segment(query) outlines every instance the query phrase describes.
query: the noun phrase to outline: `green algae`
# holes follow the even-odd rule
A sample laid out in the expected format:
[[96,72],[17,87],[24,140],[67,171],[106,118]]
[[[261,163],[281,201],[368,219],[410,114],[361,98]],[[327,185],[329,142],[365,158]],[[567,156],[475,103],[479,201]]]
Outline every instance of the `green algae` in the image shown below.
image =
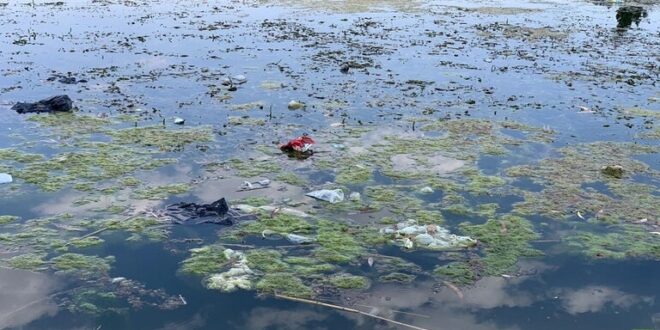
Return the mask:
[[52,113],[54,114],[40,115],[34,115],[28,118],[29,121],[35,122],[44,127],[48,127],[54,130],[60,137],[65,139],[72,138],[79,138],[83,135],[93,133],[103,132],[106,127],[113,122],[108,118],[99,118],[95,116],[76,113]]
[[132,144],[144,147],[155,148],[164,152],[170,152],[181,151],[189,144],[199,142],[208,142],[213,141],[213,136],[212,129],[206,126],[202,126],[193,128],[169,129],[162,126],[150,126],[146,127],[129,128],[108,132],[108,134],[112,137],[115,144],[126,145]]
[[[533,165],[516,166],[507,170],[507,175],[514,177],[528,177],[536,183],[544,185],[542,192],[523,192],[524,201],[514,205],[514,212],[523,215],[541,215],[551,219],[564,220],[575,219],[578,211],[590,221],[606,223],[619,223],[635,221],[646,218],[653,218],[660,209],[660,197],[652,193],[655,187],[637,182],[631,178],[638,175],[660,178],[660,173],[651,169],[648,165],[632,158],[637,155],[658,153],[660,148],[629,143],[597,142],[558,149],[561,157],[544,159]],[[625,175],[620,179],[602,173],[602,167],[612,164],[620,165]],[[583,186],[594,183],[604,184],[612,194],[582,188]]]
[[371,258],[374,262],[373,267],[377,270],[379,274],[402,273],[407,273],[418,274],[422,273],[422,268],[416,264],[398,257],[389,256],[382,258],[378,256],[375,256]]
[[660,235],[653,234],[643,228],[633,225],[624,225],[615,227],[613,232],[604,233],[579,232],[566,238],[568,247],[574,248],[574,251],[592,258],[617,259],[635,258],[636,259],[649,259],[656,260],[660,259]]
[[309,286],[305,285],[302,280],[291,273],[273,273],[264,275],[256,284],[256,289],[265,293],[275,293],[295,297],[308,298],[313,296],[313,291]]
[[191,188],[190,184],[179,183],[153,187],[147,187],[142,189],[138,189],[133,192],[133,197],[139,199],[154,200],[158,200],[165,199],[173,195],[183,194],[189,192]]
[[30,270],[34,271],[43,269],[47,264],[45,260],[46,254],[42,253],[29,253],[26,254],[15,256],[7,260],[6,263],[11,267],[17,269]]
[[364,249],[351,233],[350,229],[347,225],[326,220],[321,220],[318,224],[318,229],[317,240],[320,246],[315,252],[315,256],[321,260],[331,263],[348,263],[357,259],[364,251]]
[[366,277],[347,274],[337,274],[332,276],[327,280],[332,285],[341,289],[366,289],[370,287],[370,281]]
[[125,177],[120,180],[120,183],[125,186],[134,187],[135,187],[141,184],[141,181],[138,179],[134,177]]
[[452,262],[443,266],[439,266],[434,269],[433,274],[443,279],[445,279],[453,283],[460,285],[466,285],[474,283],[478,278],[476,273],[471,265],[465,262],[458,262]]
[[431,210],[425,210],[421,209],[423,210],[418,210],[413,213],[409,217],[416,220],[420,224],[434,224],[439,225],[444,222],[443,214],[439,211]]
[[152,217],[147,218],[145,217],[132,217],[132,218],[120,220],[114,219],[107,220],[102,224],[107,228],[113,230],[124,230],[130,232],[142,232],[148,228],[154,226],[162,224]]
[[8,224],[20,219],[20,218],[16,216],[7,215],[4,215],[0,216],[0,225]]
[[466,223],[461,224],[460,228],[471,237],[476,239],[484,245],[484,257],[480,260],[483,270],[486,275],[500,275],[510,270],[521,257],[531,257],[541,255],[540,251],[533,249],[528,242],[538,238],[539,235],[535,232],[531,223],[524,218],[518,216],[506,215],[498,219],[490,219],[485,224],[473,225]]
[[76,290],[71,299],[70,303],[66,306],[68,311],[72,313],[78,313],[87,314],[91,316],[100,316],[103,312],[108,310],[107,306],[116,304],[117,296],[111,292],[100,292],[96,290],[84,288],[80,290]]
[[396,189],[386,186],[370,186],[366,187],[364,191],[366,196],[378,202],[382,202],[391,203],[396,202],[398,196],[400,195]]
[[261,160],[245,161],[238,159],[232,159],[228,161],[228,165],[237,172],[237,174],[241,177],[249,178],[253,177],[262,176],[266,174],[272,174],[279,173],[282,169],[280,165],[271,160]]
[[181,263],[180,271],[183,273],[200,276],[204,276],[219,272],[221,268],[227,264],[229,260],[226,257],[224,252],[225,247],[212,245],[193,249],[190,250],[191,255]]
[[240,116],[242,117],[234,116],[229,116],[228,119],[228,125],[233,126],[264,126],[267,122],[263,119],[256,118],[252,118],[248,116]]
[[233,104],[229,106],[230,109],[234,111],[246,111],[250,110],[261,109],[265,106],[265,102],[261,101],[254,101],[256,102],[252,102],[240,104]]
[[337,268],[333,265],[325,263],[321,263],[317,260],[313,258],[307,257],[295,256],[297,257],[287,257],[283,261],[291,265],[294,273],[303,275],[308,276],[318,274],[331,272]]
[[272,204],[274,199],[270,198],[261,196],[250,196],[236,201],[235,204],[243,204],[258,207]]
[[260,270],[266,273],[279,273],[284,272],[288,270],[289,266],[288,264],[282,261],[282,255],[279,251],[264,249],[257,249],[246,252],[246,257],[250,268]]
[[94,236],[91,236],[80,239],[74,239],[70,241],[71,245],[77,248],[84,248],[98,245],[103,243],[105,241],[104,240],[98,237]]
[[257,222],[248,223],[240,228],[242,232],[249,234],[256,234],[260,235],[267,230],[277,233],[284,234],[292,233],[301,234],[311,233],[314,227],[309,222],[302,218],[290,215],[280,213],[276,213],[272,218],[268,216],[260,216]]
[[500,187],[506,184],[506,181],[502,178],[497,176],[493,176],[483,175],[480,171],[473,169],[462,171],[462,174],[467,178],[468,182],[467,187],[467,191],[473,194],[477,195],[481,195],[490,193],[494,188]]
[[20,163],[25,163],[23,164],[38,162],[43,160],[44,156],[39,154],[35,154],[23,152],[15,149],[0,149],[0,160],[17,162]]
[[28,183],[34,184],[46,191],[56,191],[70,184],[94,182],[110,179],[114,179],[139,170],[153,169],[172,162],[168,159],[154,159],[151,154],[142,152],[125,146],[121,146],[109,143],[94,142],[87,143],[77,152],[64,153],[56,155],[49,159],[43,161],[27,163],[25,167],[15,170],[12,174]]
[[370,180],[372,176],[372,170],[364,166],[356,165],[358,166],[343,166],[339,171],[334,181],[339,184],[358,184],[366,182]]
[[291,185],[299,186],[303,186],[307,183],[306,182],[303,178],[291,172],[286,172],[278,174],[274,179]]
[[66,253],[50,259],[50,262],[53,269],[69,273],[75,273],[84,276],[98,276],[102,274],[106,274],[111,268],[111,264],[116,260],[111,256],[103,258],[95,256],[91,256],[74,253]]
[[356,240],[366,246],[375,247],[389,243],[389,238],[381,234],[378,229],[371,226],[365,226],[355,227],[355,226],[350,228],[350,231],[355,239]]
[[623,113],[627,115],[644,117],[651,118],[660,119],[660,111],[650,109],[638,108],[630,108],[623,110]]
[[388,274],[379,276],[378,279],[379,282],[388,283],[409,283],[413,282],[416,278],[418,276],[414,275],[397,272],[393,272]]

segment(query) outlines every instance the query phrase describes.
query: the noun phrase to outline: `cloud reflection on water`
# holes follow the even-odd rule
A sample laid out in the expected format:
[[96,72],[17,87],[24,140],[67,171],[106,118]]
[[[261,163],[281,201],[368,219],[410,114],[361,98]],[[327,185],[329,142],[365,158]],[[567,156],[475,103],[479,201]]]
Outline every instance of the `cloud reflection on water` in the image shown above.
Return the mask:
[[20,327],[40,318],[44,316],[50,316],[55,315],[58,311],[58,306],[50,297],[58,287],[56,281],[49,276],[41,274],[18,270],[0,269],[0,329],[16,327]]

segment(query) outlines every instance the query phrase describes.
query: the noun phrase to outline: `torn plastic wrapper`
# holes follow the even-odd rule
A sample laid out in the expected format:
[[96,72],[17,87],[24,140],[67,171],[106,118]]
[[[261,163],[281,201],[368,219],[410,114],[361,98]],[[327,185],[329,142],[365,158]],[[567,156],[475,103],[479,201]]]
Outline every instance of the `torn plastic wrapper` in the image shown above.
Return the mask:
[[313,154],[312,146],[315,142],[312,138],[306,135],[304,135],[291,140],[287,143],[280,146],[280,150],[287,153],[291,156],[304,159],[307,158]]

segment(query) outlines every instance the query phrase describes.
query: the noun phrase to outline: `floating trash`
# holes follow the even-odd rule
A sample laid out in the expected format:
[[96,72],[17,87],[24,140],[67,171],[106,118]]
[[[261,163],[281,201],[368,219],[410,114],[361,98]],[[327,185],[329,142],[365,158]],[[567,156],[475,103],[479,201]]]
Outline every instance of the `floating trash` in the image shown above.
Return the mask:
[[294,244],[307,244],[312,243],[316,241],[316,239],[309,237],[296,234],[288,234],[285,236],[287,240]]
[[0,184],[11,183],[13,182],[13,178],[10,174],[4,173],[0,173]]
[[295,100],[293,100],[288,103],[288,109],[291,110],[296,110],[304,108],[306,106],[305,103]]
[[428,187],[424,187],[420,189],[420,193],[426,194],[430,194],[434,193],[434,190],[430,187],[426,186]]
[[38,113],[45,112],[49,113],[54,112],[67,112],[72,110],[72,106],[73,102],[68,95],[60,95],[45,99],[44,99],[34,103],[23,103],[19,102],[10,108],[20,114],[27,113]]
[[434,224],[426,225],[419,225],[416,220],[411,219],[394,225],[385,227],[380,230],[381,234],[391,235],[394,241],[398,244],[403,246],[409,250],[415,247],[440,250],[442,249],[463,248],[474,246],[477,242],[473,239],[469,237],[452,234],[445,228]]
[[329,190],[324,189],[324,190],[313,191],[305,195],[307,196],[334,204],[344,201],[344,193],[341,189]]
[[210,289],[215,289],[226,292],[231,292],[239,289],[250,290],[252,287],[252,278],[254,273],[248,265],[248,261],[244,253],[240,251],[235,251],[231,249],[224,250],[225,259],[232,261],[232,267],[227,271],[222,273],[210,275],[205,282],[205,286]]

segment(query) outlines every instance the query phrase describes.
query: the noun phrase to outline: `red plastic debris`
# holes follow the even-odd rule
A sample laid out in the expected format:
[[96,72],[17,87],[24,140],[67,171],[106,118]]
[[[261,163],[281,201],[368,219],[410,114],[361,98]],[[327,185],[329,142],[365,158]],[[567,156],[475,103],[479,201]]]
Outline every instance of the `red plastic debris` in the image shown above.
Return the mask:
[[280,149],[285,152],[296,152],[305,153],[311,151],[311,146],[316,142],[312,138],[306,135],[304,135],[291,140],[287,143],[280,146]]

